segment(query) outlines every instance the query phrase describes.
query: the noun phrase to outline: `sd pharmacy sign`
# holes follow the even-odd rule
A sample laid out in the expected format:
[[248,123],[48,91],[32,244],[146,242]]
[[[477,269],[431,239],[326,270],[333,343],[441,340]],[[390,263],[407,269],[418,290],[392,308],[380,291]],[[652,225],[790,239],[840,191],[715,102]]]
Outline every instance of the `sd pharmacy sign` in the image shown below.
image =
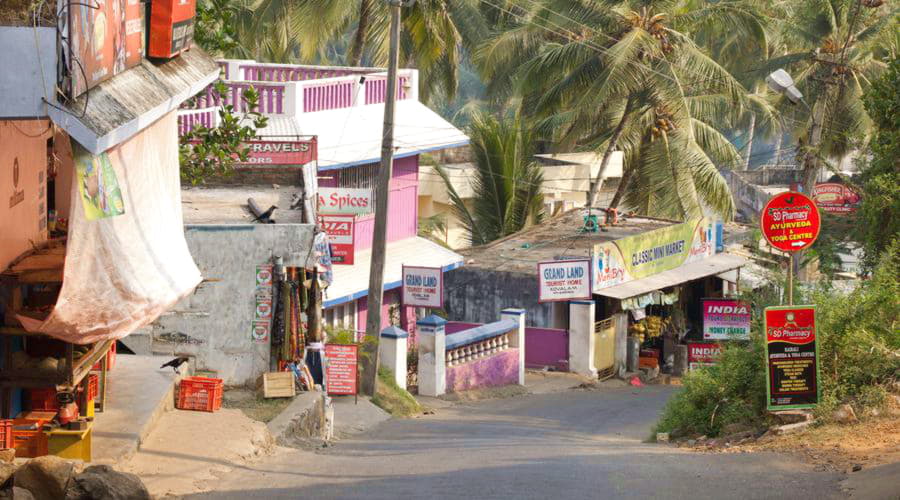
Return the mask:
[[539,302],[548,302],[587,299],[591,299],[591,262],[588,258],[584,260],[570,260],[542,262],[538,263],[539,290]]
[[787,252],[795,252],[809,248],[818,237],[821,225],[820,214],[813,200],[800,193],[788,191],[777,195],[769,200],[763,209],[760,224],[761,231],[768,242],[776,249]]
[[409,306],[437,308],[443,308],[443,274],[441,268],[402,266],[402,301],[404,305]]

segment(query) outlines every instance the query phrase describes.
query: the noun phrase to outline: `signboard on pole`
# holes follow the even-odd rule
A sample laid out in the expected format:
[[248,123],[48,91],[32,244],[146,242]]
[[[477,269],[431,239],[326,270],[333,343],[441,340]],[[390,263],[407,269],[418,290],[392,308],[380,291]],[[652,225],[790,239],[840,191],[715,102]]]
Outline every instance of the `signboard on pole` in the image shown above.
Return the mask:
[[312,140],[290,141],[252,140],[243,144],[249,149],[247,162],[237,161],[237,165],[242,167],[265,166],[299,166],[304,165],[316,159],[316,142]]
[[588,258],[580,260],[564,260],[540,262],[537,266],[539,285],[539,302],[548,302],[584,299],[590,299],[592,294],[591,287],[591,262]]
[[709,366],[715,364],[718,358],[721,354],[722,348],[720,344],[711,342],[693,342],[688,344],[688,362],[690,370],[694,370],[704,366]]
[[677,224],[595,245],[593,249],[593,264],[592,288],[596,291],[630,281],[647,277],[676,268],[686,263],[701,260],[713,255],[715,251],[713,224],[711,220],[705,218]]
[[318,215],[319,223],[328,236],[331,249],[331,259],[333,264],[338,265],[351,265],[354,263],[355,245],[355,216],[351,215],[326,215]]
[[722,340],[737,339],[744,340],[749,339],[751,318],[751,306],[745,302],[732,299],[708,298],[703,300],[703,339],[708,340]]
[[357,393],[358,345],[352,344],[347,345],[339,344],[325,344],[326,370],[326,390],[329,395],[352,395]]
[[443,308],[443,273],[441,268],[402,266],[402,303],[406,306],[437,308]]
[[318,213],[325,214],[364,214],[374,212],[374,201],[371,189],[340,188],[320,187],[318,191]]
[[813,191],[813,198],[817,206],[823,211],[834,214],[848,214],[856,211],[860,205],[860,195],[848,186],[840,183],[829,182],[831,183],[820,183],[816,185]]
[[774,306],[765,309],[766,352],[767,366],[767,409],[772,410],[813,408],[819,402],[818,369],[818,345],[816,341],[815,305],[801,305],[799,306]]
[[818,236],[821,226],[820,215],[814,202],[809,197],[797,192],[789,191],[773,196],[764,207],[761,215],[760,228],[767,241],[776,249],[787,252],[795,252],[803,250],[811,246]]

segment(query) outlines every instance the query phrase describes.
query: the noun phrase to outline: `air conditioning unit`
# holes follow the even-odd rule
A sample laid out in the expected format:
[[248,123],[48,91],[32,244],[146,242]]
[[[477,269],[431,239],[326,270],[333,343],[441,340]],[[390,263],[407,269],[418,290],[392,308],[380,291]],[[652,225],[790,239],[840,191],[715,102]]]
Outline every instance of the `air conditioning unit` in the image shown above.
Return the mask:
[[147,56],[154,58],[171,58],[190,48],[193,38],[196,9],[196,0],[150,0],[150,20],[149,39],[147,51]]

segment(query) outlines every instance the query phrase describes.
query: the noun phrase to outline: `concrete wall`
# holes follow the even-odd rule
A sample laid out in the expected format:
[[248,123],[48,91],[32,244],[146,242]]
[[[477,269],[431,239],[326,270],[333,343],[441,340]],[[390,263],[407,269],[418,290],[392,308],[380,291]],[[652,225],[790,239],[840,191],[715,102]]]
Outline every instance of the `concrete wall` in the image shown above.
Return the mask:
[[0,26],[0,69],[0,97],[0,118],[30,118],[47,116],[47,108],[41,99],[46,98],[55,104],[55,86],[57,66],[56,28],[48,27],[20,27]]
[[269,355],[271,336],[266,343],[255,343],[251,337],[251,321],[254,315],[256,266],[271,263],[274,256],[282,256],[285,266],[306,266],[313,238],[313,226],[297,224],[247,225],[188,225],[185,229],[185,236],[192,255],[206,280],[217,280],[202,283],[195,293],[186,298],[171,311],[158,319],[153,325],[151,350],[155,353],[173,355],[180,354],[195,356],[195,369],[215,370],[227,385],[254,384],[260,375],[269,370]]
[[518,383],[518,368],[519,348],[511,348],[485,358],[473,361],[460,365],[446,368],[446,392],[456,392],[471,389],[516,384]]
[[521,308],[526,310],[526,325],[545,327],[553,324],[553,309],[550,303],[538,304],[538,281],[536,273],[527,274],[521,273],[500,272],[471,267],[461,267],[445,274],[445,309],[448,314],[448,320],[478,323],[488,323],[496,321],[497,311],[509,308]]

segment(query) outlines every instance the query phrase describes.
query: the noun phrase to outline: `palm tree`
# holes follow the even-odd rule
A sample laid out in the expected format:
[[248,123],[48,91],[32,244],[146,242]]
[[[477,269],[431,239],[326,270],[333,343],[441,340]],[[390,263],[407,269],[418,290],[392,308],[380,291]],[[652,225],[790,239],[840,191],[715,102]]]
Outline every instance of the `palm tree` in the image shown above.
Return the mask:
[[[389,12],[387,3],[380,0],[250,0],[255,2],[253,30],[262,38],[267,40],[266,45],[283,46],[289,41],[296,44],[295,62],[317,62],[321,60],[323,50],[336,40],[349,39],[344,63],[355,67],[364,62],[372,66],[384,66],[387,62],[389,38]],[[478,0],[418,0],[413,6],[402,10],[401,50],[401,64],[422,70],[420,92],[426,100],[437,91],[451,97],[456,91],[461,51],[466,47],[473,47],[488,31],[480,12]]]
[[[764,74],[779,68],[787,69],[811,107],[798,106],[794,111],[798,119],[792,120],[795,133],[805,147],[803,181],[804,189],[810,193],[820,173],[820,160],[838,160],[857,147],[859,141],[867,138],[872,124],[863,104],[863,96],[870,84],[887,67],[883,57],[890,56],[890,46],[885,43],[897,37],[899,8],[890,2],[863,0],[805,0],[789,4],[787,15],[781,23],[780,28],[791,49],[788,53],[769,59],[763,69]],[[812,122],[817,112],[824,115],[821,140],[816,151],[807,146],[812,142]],[[782,100],[783,106],[788,106],[786,100]]]
[[475,160],[475,176],[470,180],[474,194],[471,210],[457,192],[447,171],[440,166],[435,167],[448,189],[453,215],[465,226],[471,245],[482,245],[523,229],[529,222],[538,223],[543,219],[543,196],[541,192],[543,177],[541,168],[533,159],[534,148],[533,135],[518,119],[502,119],[486,114],[475,114],[468,131]]
[[745,35],[747,42],[764,43],[764,34],[757,13],[734,2],[705,3],[700,7],[688,0],[657,1],[635,0],[543,0],[530,9],[508,10],[510,27],[481,48],[477,57],[487,78],[498,78],[493,90],[515,92],[522,96],[522,109],[559,148],[589,147],[603,153],[603,161],[588,202],[594,204],[612,152],[620,148],[626,152],[626,171],[612,205],[614,209],[629,189],[629,203],[651,214],[682,218],[699,217],[705,204],[729,219],[734,209],[730,193],[716,166],[728,167],[740,160],[737,151],[713,124],[729,111],[751,108],[747,90],[724,68],[710,57],[691,39],[691,33],[711,25],[724,26]]

